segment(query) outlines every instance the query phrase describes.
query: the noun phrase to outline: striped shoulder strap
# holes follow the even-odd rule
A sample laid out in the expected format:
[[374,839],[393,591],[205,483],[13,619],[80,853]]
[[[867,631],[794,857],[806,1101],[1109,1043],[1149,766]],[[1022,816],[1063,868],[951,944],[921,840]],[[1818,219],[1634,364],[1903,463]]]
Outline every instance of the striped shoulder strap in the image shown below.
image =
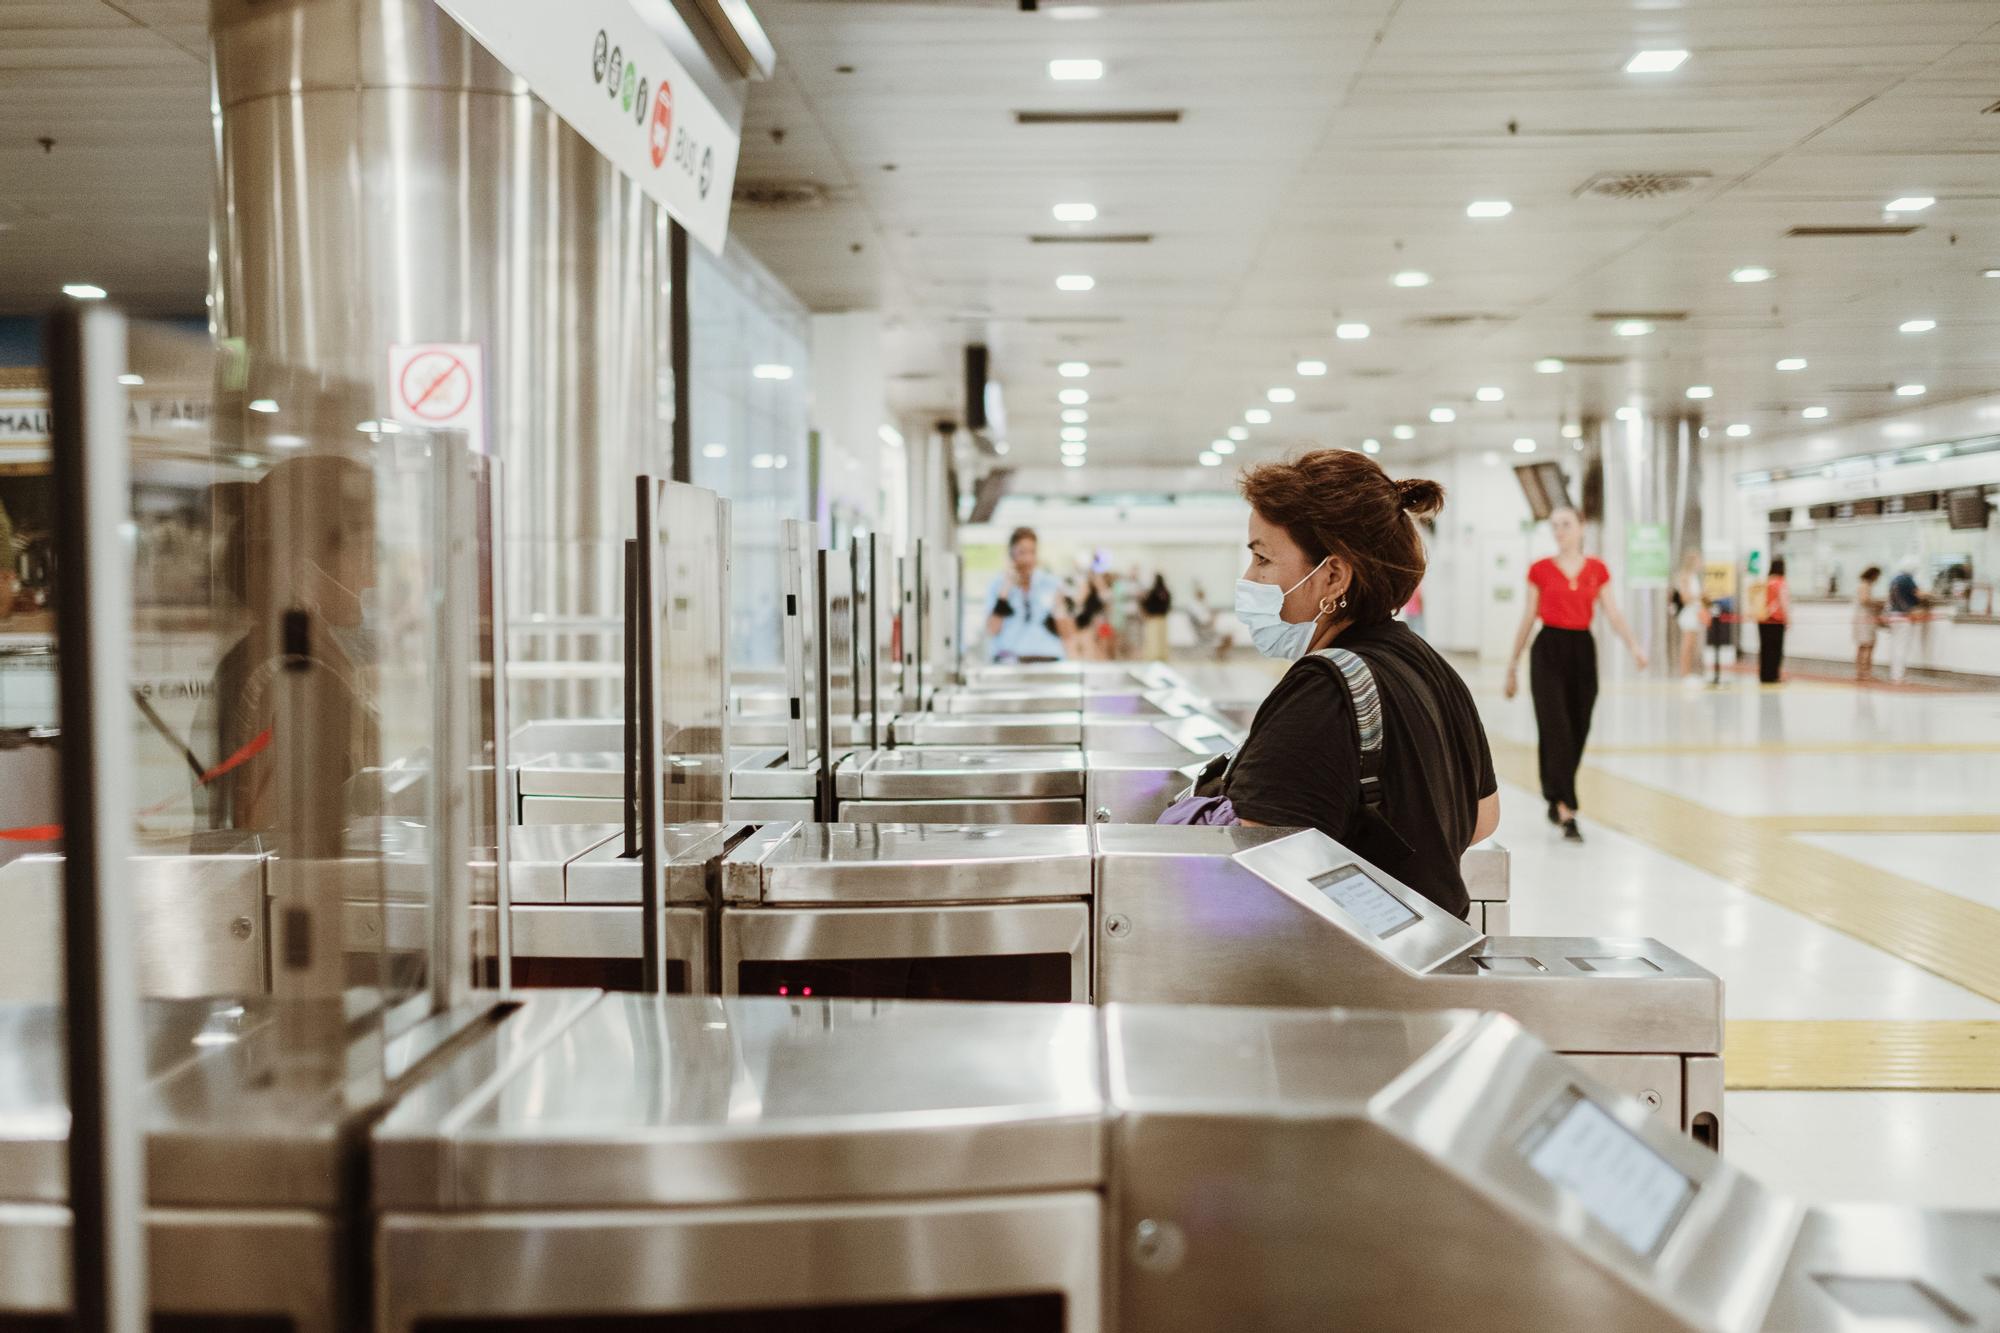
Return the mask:
[[1383,742],[1382,708],[1376,684],[1372,672],[1364,660],[1349,650],[1331,646],[1317,653],[1337,666],[1353,700],[1363,754],[1381,751]]

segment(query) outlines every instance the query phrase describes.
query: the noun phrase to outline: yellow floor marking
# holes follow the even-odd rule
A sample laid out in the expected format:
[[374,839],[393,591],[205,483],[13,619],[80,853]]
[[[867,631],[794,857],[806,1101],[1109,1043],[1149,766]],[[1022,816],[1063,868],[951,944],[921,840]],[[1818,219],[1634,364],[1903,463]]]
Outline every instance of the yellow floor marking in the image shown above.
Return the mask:
[[[1578,776],[1584,817],[1637,837],[1665,853],[1985,997],[2000,1002],[2000,911],[1788,837],[1785,828],[1716,811],[1696,802],[1586,765]],[[1539,782],[1534,747],[1495,737],[1490,743],[1497,770],[1505,780],[1538,792]],[[1818,827],[1847,829],[1859,826],[1842,817],[1828,816]]]
[[1768,741],[1737,743],[1669,743],[1590,746],[1592,755],[1709,754],[1913,754],[2000,753],[2000,742],[1944,742]]
[[2000,1021],[1737,1021],[1726,1023],[1725,1054],[1726,1087],[1736,1090],[1859,1090],[2000,1091]]
[[1869,833],[1983,833],[2000,832],[2000,814],[1980,813],[1952,814],[1795,814],[1747,816],[1746,821],[1783,833],[1826,831]]

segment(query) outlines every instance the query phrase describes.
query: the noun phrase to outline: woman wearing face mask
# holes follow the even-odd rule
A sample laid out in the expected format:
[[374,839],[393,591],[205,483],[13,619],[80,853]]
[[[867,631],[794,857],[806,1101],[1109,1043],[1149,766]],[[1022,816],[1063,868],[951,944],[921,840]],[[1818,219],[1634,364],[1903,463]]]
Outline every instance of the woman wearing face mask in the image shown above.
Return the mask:
[[1458,863],[1466,847],[1492,834],[1500,819],[1497,785],[1486,737],[1469,693],[1453,667],[1394,615],[1409,601],[1424,573],[1425,555],[1414,520],[1440,510],[1444,491],[1432,480],[1393,480],[1363,453],[1323,450],[1251,469],[1241,483],[1249,503],[1249,565],[1237,588],[1237,612],[1260,653],[1295,663],[1262,703],[1225,779],[1225,792],[1243,824],[1318,828],[1463,918],[1469,905]]
[[1554,509],[1549,520],[1558,548],[1556,556],[1536,561],[1528,571],[1529,596],[1506,673],[1504,693],[1510,700],[1518,692],[1517,667],[1532,634],[1531,691],[1537,724],[1540,778],[1550,821],[1560,826],[1567,840],[1583,841],[1575,816],[1579,806],[1575,782],[1598,691],[1597,651],[1590,630],[1594,610],[1600,607],[1642,671],[1648,661],[1611,593],[1609,572],[1601,560],[1583,554],[1581,517],[1572,507]]

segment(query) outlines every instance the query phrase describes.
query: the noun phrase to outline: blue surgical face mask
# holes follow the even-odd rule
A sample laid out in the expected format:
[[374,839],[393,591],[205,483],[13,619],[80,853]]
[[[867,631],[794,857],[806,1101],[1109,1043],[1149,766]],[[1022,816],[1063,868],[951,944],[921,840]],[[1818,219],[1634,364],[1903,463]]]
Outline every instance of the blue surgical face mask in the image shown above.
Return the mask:
[[1280,660],[1294,660],[1305,654],[1317,632],[1317,618],[1295,623],[1284,620],[1282,614],[1283,601],[1326,563],[1324,559],[1289,589],[1239,578],[1236,585],[1235,612],[1240,622],[1248,629],[1255,647],[1265,656]]

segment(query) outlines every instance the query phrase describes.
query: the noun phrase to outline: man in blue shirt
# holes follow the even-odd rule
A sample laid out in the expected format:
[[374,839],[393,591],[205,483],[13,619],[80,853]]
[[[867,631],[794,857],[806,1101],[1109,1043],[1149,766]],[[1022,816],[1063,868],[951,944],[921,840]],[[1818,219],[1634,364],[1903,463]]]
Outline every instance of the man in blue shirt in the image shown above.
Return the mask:
[[1899,563],[1898,572],[1889,583],[1885,607],[1890,639],[1890,679],[1895,682],[1904,681],[1918,625],[1929,599],[1919,587],[1915,574],[1921,566],[1918,557],[1909,554]]
[[1037,568],[1038,540],[1032,528],[1016,528],[1008,540],[1009,566],[996,575],[989,589],[987,631],[989,656],[993,662],[1039,662],[1063,660],[1066,656],[1065,637],[1074,631],[1058,578]]

